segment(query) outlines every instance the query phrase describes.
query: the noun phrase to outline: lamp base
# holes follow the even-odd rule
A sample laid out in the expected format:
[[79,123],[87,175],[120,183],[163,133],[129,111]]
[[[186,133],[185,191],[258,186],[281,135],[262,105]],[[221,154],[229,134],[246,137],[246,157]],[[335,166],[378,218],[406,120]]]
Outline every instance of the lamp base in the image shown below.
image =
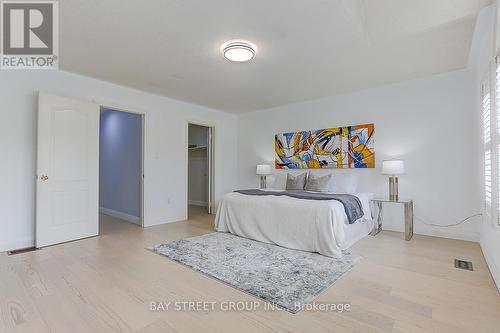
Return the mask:
[[398,177],[394,176],[390,176],[392,177],[389,177],[389,200],[393,201],[397,201],[399,200],[398,189]]
[[260,189],[266,189],[267,185],[266,182],[266,178],[268,178],[264,175],[261,175],[260,178]]

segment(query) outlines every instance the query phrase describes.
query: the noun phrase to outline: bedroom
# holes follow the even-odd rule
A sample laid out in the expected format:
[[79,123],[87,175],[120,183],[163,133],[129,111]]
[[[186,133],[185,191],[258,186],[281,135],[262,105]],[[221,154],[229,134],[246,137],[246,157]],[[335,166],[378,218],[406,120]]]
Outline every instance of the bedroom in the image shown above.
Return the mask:
[[[500,330],[500,228],[498,224],[498,156],[496,55],[499,49],[497,1],[467,0],[412,1],[408,0],[344,1],[152,1],[148,2],[63,0],[51,6],[52,42],[32,24],[25,30],[52,47],[58,68],[4,68],[14,63],[2,61],[0,72],[0,138],[2,182],[0,215],[0,332],[32,331],[81,332],[129,331],[158,332],[235,331],[317,331],[496,332]],[[57,172],[73,177],[77,153],[89,153],[76,143],[98,144],[96,129],[80,119],[94,116],[102,105],[144,114],[143,227],[117,229],[110,233],[98,229],[98,203],[60,195]],[[214,129],[213,191],[215,214],[188,219],[188,123],[204,125]],[[356,126],[373,124],[373,162],[352,160],[362,134],[353,135]],[[288,160],[302,158],[302,169],[284,169],[276,138],[287,138],[282,133],[296,133]],[[299,188],[317,187],[309,199],[284,196],[288,174],[300,176]],[[337,138],[343,145],[307,147],[315,136]],[[348,222],[351,211],[340,194],[360,203],[357,210],[363,220]],[[399,200],[389,200],[389,178],[398,173]],[[2,39],[2,59],[25,58],[7,51],[14,33]],[[46,114],[69,111],[85,108],[58,122]],[[386,172],[383,162],[401,161],[405,168]],[[233,191],[259,189],[264,178],[267,193],[241,194]],[[346,236],[346,230],[357,225],[367,229],[353,237]],[[50,226],[53,240],[45,245],[41,231]],[[98,166],[98,158],[81,155],[89,162],[87,171]],[[30,19],[48,20],[41,6]],[[227,59],[239,53],[250,61],[239,63]],[[311,156],[329,168],[315,169]],[[472,272],[460,261],[455,268],[455,259],[472,262]],[[50,154],[52,160],[43,171],[41,161]],[[98,173],[84,173],[90,185]],[[8,17],[14,23],[24,6]],[[12,2],[2,1],[4,16]],[[327,183],[314,179],[333,174]],[[75,131],[69,131],[62,121],[73,124]],[[63,144],[51,146],[59,134]],[[239,195],[238,203],[229,201]]]

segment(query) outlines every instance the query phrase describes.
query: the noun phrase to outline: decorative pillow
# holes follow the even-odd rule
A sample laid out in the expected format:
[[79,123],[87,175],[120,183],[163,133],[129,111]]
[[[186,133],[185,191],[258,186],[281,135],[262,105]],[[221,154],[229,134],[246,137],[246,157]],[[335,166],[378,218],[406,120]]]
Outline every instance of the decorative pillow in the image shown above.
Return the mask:
[[315,175],[310,172],[309,172],[306,183],[305,188],[306,191],[319,192],[328,192],[330,185],[332,174],[324,175],[323,176]]
[[286,190],[299,190],[303,191],[304,189],[305,184],[306,180],[306,173],[303,173],[296,176],[295,176],[291,174],[287,174]]
[[333,178],[330,184],[329,192],[335,193],[339,193],[352,194],[357,193],[358,181],[358,174],[350,173],[337,173]]

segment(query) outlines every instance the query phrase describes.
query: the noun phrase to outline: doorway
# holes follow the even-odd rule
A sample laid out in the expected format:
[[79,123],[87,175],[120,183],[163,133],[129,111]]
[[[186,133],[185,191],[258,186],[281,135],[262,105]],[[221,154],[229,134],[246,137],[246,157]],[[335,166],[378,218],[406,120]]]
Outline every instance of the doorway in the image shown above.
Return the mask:
[[190,220],[200,216],[214,213],[213,201],[214,195],[214,157],[214,128],[206,125],[188,122],[187,127],[187,163],[187,215]]
[[[114,107],[106,107],[90,102],[39,92],[38,99],[36,188],[35,247],[39,248],[95,236],[102,234],[101,223],[103,219],[123,226],[120,230],[144,225],[143,193],[144,189],[144,148],[145,114]],[[134,126],[124,126],[126,117]],[[99,214],[100,211],[109,215]]]
[[116,223],[125,222],[137,226],[143,227],[143,145],[144,115],[114,108],[101,106],[100,113],[99,156],[99,197],[100,229],[105,233],[111,230]]

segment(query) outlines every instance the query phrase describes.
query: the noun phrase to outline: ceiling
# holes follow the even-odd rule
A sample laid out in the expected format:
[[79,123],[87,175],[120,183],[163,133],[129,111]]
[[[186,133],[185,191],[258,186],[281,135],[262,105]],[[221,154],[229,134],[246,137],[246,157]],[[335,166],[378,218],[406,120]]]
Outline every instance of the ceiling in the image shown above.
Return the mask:
[[[104,0],[60,0],[60,68],[158,94],[234,113],[240,113],[313,99],[464,68],[467,63],[476,17],[481,8],[490,4],[490,0],[222,0]],[[220,55],[220,45],[231,39],[245,39],[257,44],[258,52],[254,61],[242,64],[230,63]]]

